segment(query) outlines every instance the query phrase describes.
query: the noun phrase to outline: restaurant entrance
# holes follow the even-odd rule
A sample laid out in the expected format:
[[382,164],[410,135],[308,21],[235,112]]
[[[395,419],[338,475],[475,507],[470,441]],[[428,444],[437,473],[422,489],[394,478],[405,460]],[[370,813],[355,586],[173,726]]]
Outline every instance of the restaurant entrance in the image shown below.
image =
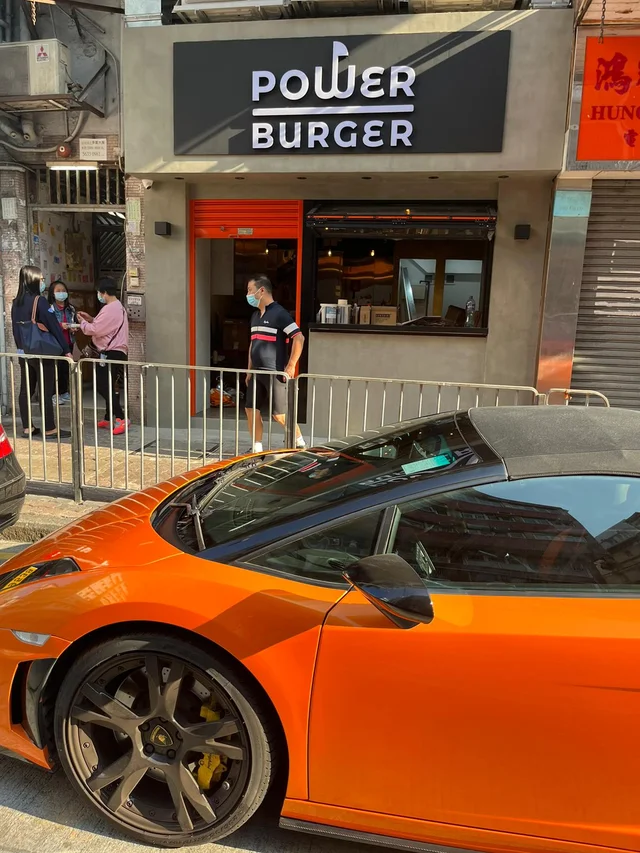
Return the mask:
[[[274,284],[274,296],[299,322],[301,299],[301,256],[302,202],[277,200],[193,200],[191,204],[190,229],[190,284],[189,293],[190,365],[211,364],[212,367],[246,368],[248,359],[250,310],[245,302],[246,286],[251,277],[265,273]],[[198,408],[192,391],[191,409],[193,415]],[[212,383],[219,382],[219,375],[212,371]]]

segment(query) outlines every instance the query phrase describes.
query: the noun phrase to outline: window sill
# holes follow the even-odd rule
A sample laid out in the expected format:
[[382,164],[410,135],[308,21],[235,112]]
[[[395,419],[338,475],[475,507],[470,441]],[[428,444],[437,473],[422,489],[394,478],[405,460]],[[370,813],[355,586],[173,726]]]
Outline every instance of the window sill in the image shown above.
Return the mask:
[[308,326],[309,331],[316,332],[354,333],[371,334],[385,334],[427,336],[447,336],[484,338],[488,333],[488,328],[472,328],[437,326],[429,327],[425,326],[421,327],[386,326],[380,325],[365,325],[349,324],[345,325],[335,324],[321,324],[315,323]]

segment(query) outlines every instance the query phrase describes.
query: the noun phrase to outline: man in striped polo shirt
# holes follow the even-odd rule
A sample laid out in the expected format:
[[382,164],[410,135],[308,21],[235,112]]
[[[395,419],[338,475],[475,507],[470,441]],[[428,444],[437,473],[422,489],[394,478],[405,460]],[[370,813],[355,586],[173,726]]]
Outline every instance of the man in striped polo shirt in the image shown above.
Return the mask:
[[[249,351],[248,370],[262,370],[276,372],[294,379],[296,366],[303,351],[304,338],[298,326],[289,313],[273,299],[273,290],[271,282],[266,276],[260,275],[247,282],[247,302],[256,309],[251,317],[251,341]],[[250,434],[253,440],[253,453],[263,452],[263,425],[262,412],[270,410],[274,420],[284,427],[287,402],[287,389],[283,376],[269,376],[265,374],[247,374],[246,412]],[[296,447],[301,448],[305,446],[299,427],[297,427]],[[287,347],[290,340],[290,354]]]

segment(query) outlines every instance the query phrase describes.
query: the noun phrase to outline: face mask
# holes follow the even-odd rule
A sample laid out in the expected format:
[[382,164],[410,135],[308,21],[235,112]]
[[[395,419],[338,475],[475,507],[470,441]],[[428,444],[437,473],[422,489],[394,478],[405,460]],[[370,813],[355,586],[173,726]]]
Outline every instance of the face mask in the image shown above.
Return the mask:
[[101,304],[105,304],[106,303],[106,299],[102,294],[98,293],[97,296],[98,300]]
[[59,302],[64,302],[67,298],[68,294],[64,292],[56,292],[55,295],[55,299]]
[[39,290],[40,294],[43,294],[45,292],[46,288],[46,282],[42,281],[41,281],[39,285]]
[[249,305],[255,308],[259,306],[260,301],[256,294],[247,294],[246,298]]

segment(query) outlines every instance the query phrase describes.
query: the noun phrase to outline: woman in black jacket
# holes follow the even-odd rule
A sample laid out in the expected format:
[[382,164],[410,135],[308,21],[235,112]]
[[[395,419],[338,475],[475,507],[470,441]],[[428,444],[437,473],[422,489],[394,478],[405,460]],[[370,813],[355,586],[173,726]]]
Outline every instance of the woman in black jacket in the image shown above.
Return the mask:
[[[34,301],[38,300],[36,312],[36,322],[43,325],[59,342],[62,354],[71,357],[71,351],[62,329],[47,301],[42,295],[46,288],[41,270],[34,266],[24,266],[20,271],[18,293],[13,303],[11,313],[13,335],[19,355],[25,354],[22,335],[22,328],[31,323]],[[51,359],[27,359],[19,358],[21,381],[19,400],[19,406],[24,434],[38,435],[41,431],[30,423],[28,397],[33,397],[36,387],[40,386],[40,408],[44,415],[44,425],[45,435],[49,437],[70,437],[70,432],[63,430],[58,431],[55,424],[53,408],[53,396],[55,388],[55,361]]]

